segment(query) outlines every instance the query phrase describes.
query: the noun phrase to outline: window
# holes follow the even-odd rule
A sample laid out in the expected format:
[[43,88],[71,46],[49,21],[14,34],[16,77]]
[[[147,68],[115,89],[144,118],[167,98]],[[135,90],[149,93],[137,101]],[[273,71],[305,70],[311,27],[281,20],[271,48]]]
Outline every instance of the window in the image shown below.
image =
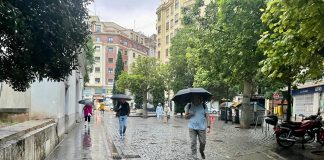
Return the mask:
[[161,26],[158,26],[158,34],[162,33],[161,32]]
[[108,68],[108,73],[111,74],[113,73],[113,68]]
[[167,48],[166,50],[166,57],[168,57],[168,52],[169,52]]
[[108,52],[111,52],[109,53],[113,52],[113,47],[107,47]]
[[161,19],[161,13],[162,12],[158,13],[158,21],[162,20]]
[[111,43],[113,42],[113,38],[112,37],[108,37],[108,42]]
[[96,37],[96,42],[100,42],[101,41],[100,37]]
[[158,48],[161,44],[161,41],[159,37],[158,40]]
[[175,17],[175,24],[177,24],[179,20],[179,14],[176,14]]
[[167,9],[166,12],[166,17],[169,17],[169,9]]
[[108,58],[108,63],[113,63],[113,58]]
[[129,42],[125,41],[124,40],[123,45],[127,46],[129,44],[127,43]]
[[158,51],[158,58],[160,58],[160,51]]
[[166,44],[169,44],[169,35],[167,35],[166,38]]
[[171,31],[170,36],[170,42],[172,37],[173,39],[173,33]]
[[96,28],[96,32],[101,32],[101,25],[96,25],[95,28]]
[[170,22],[170,28],[174,27],[173,26],[173,19],[171,19]]
[[95,67],[95,73],[100,73],[100,67]]
[[175,0],[175,9],[178,9],[179,7],[179,0]]
[[95,57],[95,62],[100,62],[100,57]]
[[100,51],[100,46],[95,46],[95,51]]
[[108,79],[108,83],[111,84],[115,81],[112,79]]
[[133,58],[137,57],[136,56],[135,52],[134,54],[133,52]]
[[167,22],[166,25],[166,30],[169,30],[169,22]]
[[126,60],[124,63],[124,66],[127,66],[128,62]]
[[95,82],[96,84],[100,83],[100,78],[95,78]]

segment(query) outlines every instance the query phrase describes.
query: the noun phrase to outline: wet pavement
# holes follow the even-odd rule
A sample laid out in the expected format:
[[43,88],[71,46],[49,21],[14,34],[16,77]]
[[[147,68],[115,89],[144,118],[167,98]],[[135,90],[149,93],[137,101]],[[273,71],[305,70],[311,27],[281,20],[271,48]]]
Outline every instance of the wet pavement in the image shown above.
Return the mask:
[[[77,126],[65,139],[47,159],[49,160],[58,159],[92,159],[96,160],[107,159],[135,159],[152,160],[167,159],[174,160],[195,159],[190,156],[189,134],[186,120],[182,118],[171,117],[169,123],[165,124],[161,121],[153,117],[145,119],[138,117],[129,117],[128,121],[128,125],[125,138],[118,137],[118,120],[111,112],[103,116],[99,115],[93,117],[90,126],[85,128],[82,124]],[[324,155],[316,155],[310,152],[324,150],[323,147],[315,143],[306,146],[306,150],[302,150],[300,145],[296,145],[291,148],[285,150],[277,146],[270,129],[269,131],[258,128],[256,130],[252,129],[245,130],[239,129],[237,125],[229,123],[225,124],[224,122],[213,119],[214,123],[212,125],[211,133],[207,134],[206,155],[206,159],[214,160],[241,159],[269,160],[278,159],[292,159],[296,160],[309,159],[323,159]],[[201,159],[199,153],[197,157]]]

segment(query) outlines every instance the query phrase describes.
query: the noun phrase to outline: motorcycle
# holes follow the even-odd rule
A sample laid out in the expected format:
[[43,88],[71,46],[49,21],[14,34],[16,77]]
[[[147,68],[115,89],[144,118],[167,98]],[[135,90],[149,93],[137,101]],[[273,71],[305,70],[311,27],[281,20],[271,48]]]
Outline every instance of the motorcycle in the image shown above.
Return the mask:
[[269,125],[274,125],[274,133],[276,136],[276,140],[279,146],[287,148],[292,146],[296,143],[294,142],[298,142],[302,143],[302,147],[304,150],[304,144],[314,142],[316,138],[317,140],[320,144],[324,145],[324,129],[322,126],[322,117],[319,115],[314,115],[307,117],[300,122],[287,122],[279,124],[278,123],[278,117],[276,116],[269,116],[265,119],[266,123],[271,124]]

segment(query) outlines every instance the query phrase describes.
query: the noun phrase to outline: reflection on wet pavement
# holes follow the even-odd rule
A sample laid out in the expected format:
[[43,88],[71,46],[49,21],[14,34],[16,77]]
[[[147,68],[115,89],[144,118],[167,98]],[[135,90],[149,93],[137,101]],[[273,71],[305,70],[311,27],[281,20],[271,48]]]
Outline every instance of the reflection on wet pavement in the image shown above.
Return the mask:
[[91,118],[91,123],[86,127],[83,122],[76,124],[76,127],[69,132],[64,139],[56,148],[45,160],[81,160],[79,159],[86,160],[103,160],[112,159],[107,142],[108,140],[105,134],[103,125],[105,125],[105,122],[101,116],[96,117],[96,115]]

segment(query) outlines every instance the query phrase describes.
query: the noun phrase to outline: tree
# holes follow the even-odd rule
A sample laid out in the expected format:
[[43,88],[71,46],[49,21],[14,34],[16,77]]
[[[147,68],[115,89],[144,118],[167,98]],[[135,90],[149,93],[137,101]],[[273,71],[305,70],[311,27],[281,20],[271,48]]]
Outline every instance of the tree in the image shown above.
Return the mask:
[[288,93],[287,98],[288,102],[287,121],[289,121],[291,116],[291,98],[290,91],[292,86],[297,83],[301,83],[311,79],[320,79],[324,74],[324,69],[323,65],[324,59],[324,27],[323,29],[324,21],[323,17],[324,13],[324,1],[318,0],[273,0],[268,2],[263,14],[262,15],[262,22],[267,26],[267,30],[263,33],[261,38],[259,41],[259,45],[262,49],[267,57],[262,63],[263,67],[262,68],[263,73],[274,81],[282,82],[288,86]]
[[[195,67],[192,65],[190,65],[187,57],[188,53],[188,49],[195,46],[195,33],[193,28],[187,27],[182,28],[184,29],[179,30],[179,32],[172,39],[172,45],[170,49],[169,67],[168,70],[169,75],[170,89],[174,91],[174,93],[175,93],[180,90],[185,88],[192,87],[193,86],[195,71]],[[175,111],[179,111],[183,110],[184,105],[176,105]],[[178,109],[177,107],[182,107]]]
[[143,111],[144,109],[143,117],[147,119],[147,95],[157,86],[164,84],[162,78],[160,78],[159,73],[160,64],[155,58],[149,57],[138,57],[135,62],[131,64],[130,71],[130,73],[128,74],[124,72],[122,73],[117,81],[117,88],[120,92],[120,90],[129,89],[132,94],[139,94],[143,96]]
[[114,77],[114,81],[113,92],[112,90],[113,94],[122,93],[124,93],[124,90],[120,90],[119,93],[116,88],[116,83],[114,83],[118,81],[119,74],[120,76],[121,74],[124,69],[124,64],[122,58],[122,54],[120,50],[118,50],[118,53],[117,58],[115,72]]
[[88,35],[90,34],[86,20],[88,15],[86,6],[89,4],[90,0],[82,0],[40,1],[36,0],[20,1],[10,1],[6,0],[0,2],[0,77],[0,81],[7,82],[15,91],[24,91],[29,87],[32,82],[46,78],[55,81],[62,81],[70,74],[72,70],[78,68],[78,55],[82,52],[81,48],[85,45]]
[[89,71],[90,73],[93,69],[94,59],[94,47],[92,39],[89,37],[85,47],[84,48],[84,52],[85,56],[84,60],[85,70],[84,83],[90,82],[89,81]]

